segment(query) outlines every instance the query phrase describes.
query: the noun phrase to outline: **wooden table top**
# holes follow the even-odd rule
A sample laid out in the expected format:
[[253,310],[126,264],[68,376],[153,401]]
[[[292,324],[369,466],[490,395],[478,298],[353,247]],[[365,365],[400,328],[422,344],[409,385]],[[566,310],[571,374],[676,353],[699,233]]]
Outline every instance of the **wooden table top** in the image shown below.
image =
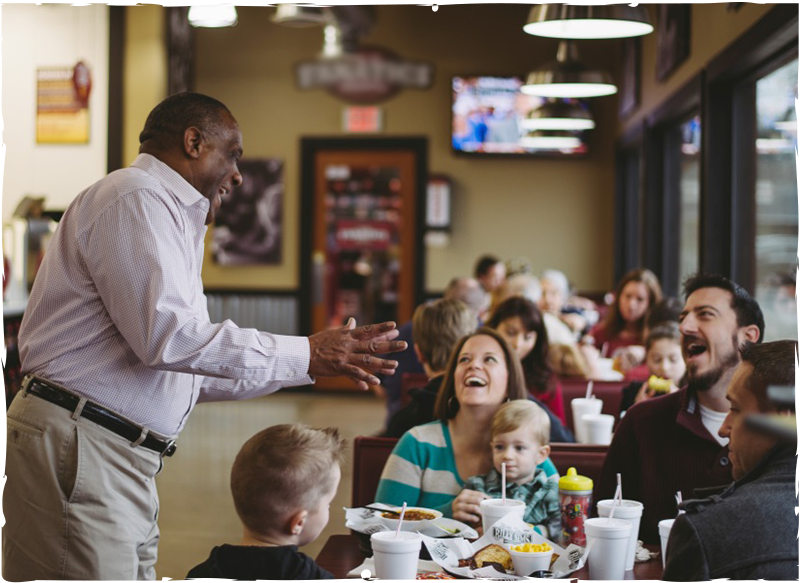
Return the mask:
[[[338,579],[345,579],[350,571],[363,563],[366,558],[359,549],[359,539],[353,535],[333,535],[328,540],[316,559],[317,564],[330,572]],[[660,556],[658,558],[642,563],[635,563],[633,571],[626,571],[625,580],[660,580],[663,572]],[[584,568],[569,575],[570,579],[580,579],[589,580],[588,568]]]

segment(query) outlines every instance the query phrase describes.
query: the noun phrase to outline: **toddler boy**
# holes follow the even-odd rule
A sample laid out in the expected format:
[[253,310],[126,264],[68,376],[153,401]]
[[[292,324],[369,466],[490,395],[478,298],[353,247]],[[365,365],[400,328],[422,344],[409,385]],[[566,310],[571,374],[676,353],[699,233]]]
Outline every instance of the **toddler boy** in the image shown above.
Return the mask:
[[487,475],[470,477],[463,488],[482,492],[493,498],[502,498],[502,464],[506,463],[506,498],[525,501],[527,507],[523,518],[525,522],[533,524],[540,534],[554,541],[560,532],[560,516],[557,475],[548,478],[543,470],[536,467],[546,460],[550,452],[549,440],[550,428],[550,419],[541,407],[529,400],[515,400],[503,404],[493,417],[491,429],[491,445],[494,468]]
[[340,468],[345,443],[335,428],[315,429],[299,424],[276,425],[261,431],[246,442],[234,461],[231,476],[231,488],[237,513],[243,525],[243,536],[239,545],[224,545],[215,547],[206,561],[195,567],[188,573],[187,578],[219,578],[245,580],[294,580],[333,579],[332,575],[320,567],[308,556],[298,551],[298,547],[309,543],[316,539],[329,520],[329,506],[336,493],[341,474]]

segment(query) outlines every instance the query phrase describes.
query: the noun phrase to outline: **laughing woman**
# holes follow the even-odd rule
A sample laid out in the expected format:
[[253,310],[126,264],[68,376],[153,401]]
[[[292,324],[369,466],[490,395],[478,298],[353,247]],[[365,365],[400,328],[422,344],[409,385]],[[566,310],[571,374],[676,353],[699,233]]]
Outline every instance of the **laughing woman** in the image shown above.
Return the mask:
[[[488,497],[484,493],[462,489],[467,477],[486,474],[492,468],[492,458],[489,444],[491,419],[499,407],[506,401],[526,398],[525,382],[519,358],[498,333],[488,328],[482,328],[458,342],[452,353],[435,407],[436,421],[410,429],[398,442],[383,471],[376,496],[376,501],[396,505],[407,504],[440,510],[446,516],[472,524],[480,523],[480,501]],[[551,477],[557,475],[555,467],[548,458],[540,467]]]

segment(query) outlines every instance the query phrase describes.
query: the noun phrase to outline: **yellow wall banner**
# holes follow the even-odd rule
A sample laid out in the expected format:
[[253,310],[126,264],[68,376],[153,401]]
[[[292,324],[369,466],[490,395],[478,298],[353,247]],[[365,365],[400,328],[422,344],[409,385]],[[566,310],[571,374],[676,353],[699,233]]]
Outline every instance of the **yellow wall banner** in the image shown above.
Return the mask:
[[88,103],[91,90],[91,74],[87,66],[82,62],[78,62],[74,67],[49,67],[37,69],[37,144],[85,144],[89,142],[90,121]]

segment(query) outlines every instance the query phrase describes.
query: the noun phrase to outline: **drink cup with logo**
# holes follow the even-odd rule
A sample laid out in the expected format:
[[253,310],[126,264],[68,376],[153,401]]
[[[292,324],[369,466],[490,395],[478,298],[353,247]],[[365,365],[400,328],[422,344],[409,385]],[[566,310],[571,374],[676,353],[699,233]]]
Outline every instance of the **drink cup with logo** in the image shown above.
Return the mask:
[[490,527],[501,518],[511,513],[517,514],[523,519],[527,507],[524,501],[507,499],[504,501],[501,499],[484,499],[480,504],[482,516],[483,530],[484,534],[488,533]]

